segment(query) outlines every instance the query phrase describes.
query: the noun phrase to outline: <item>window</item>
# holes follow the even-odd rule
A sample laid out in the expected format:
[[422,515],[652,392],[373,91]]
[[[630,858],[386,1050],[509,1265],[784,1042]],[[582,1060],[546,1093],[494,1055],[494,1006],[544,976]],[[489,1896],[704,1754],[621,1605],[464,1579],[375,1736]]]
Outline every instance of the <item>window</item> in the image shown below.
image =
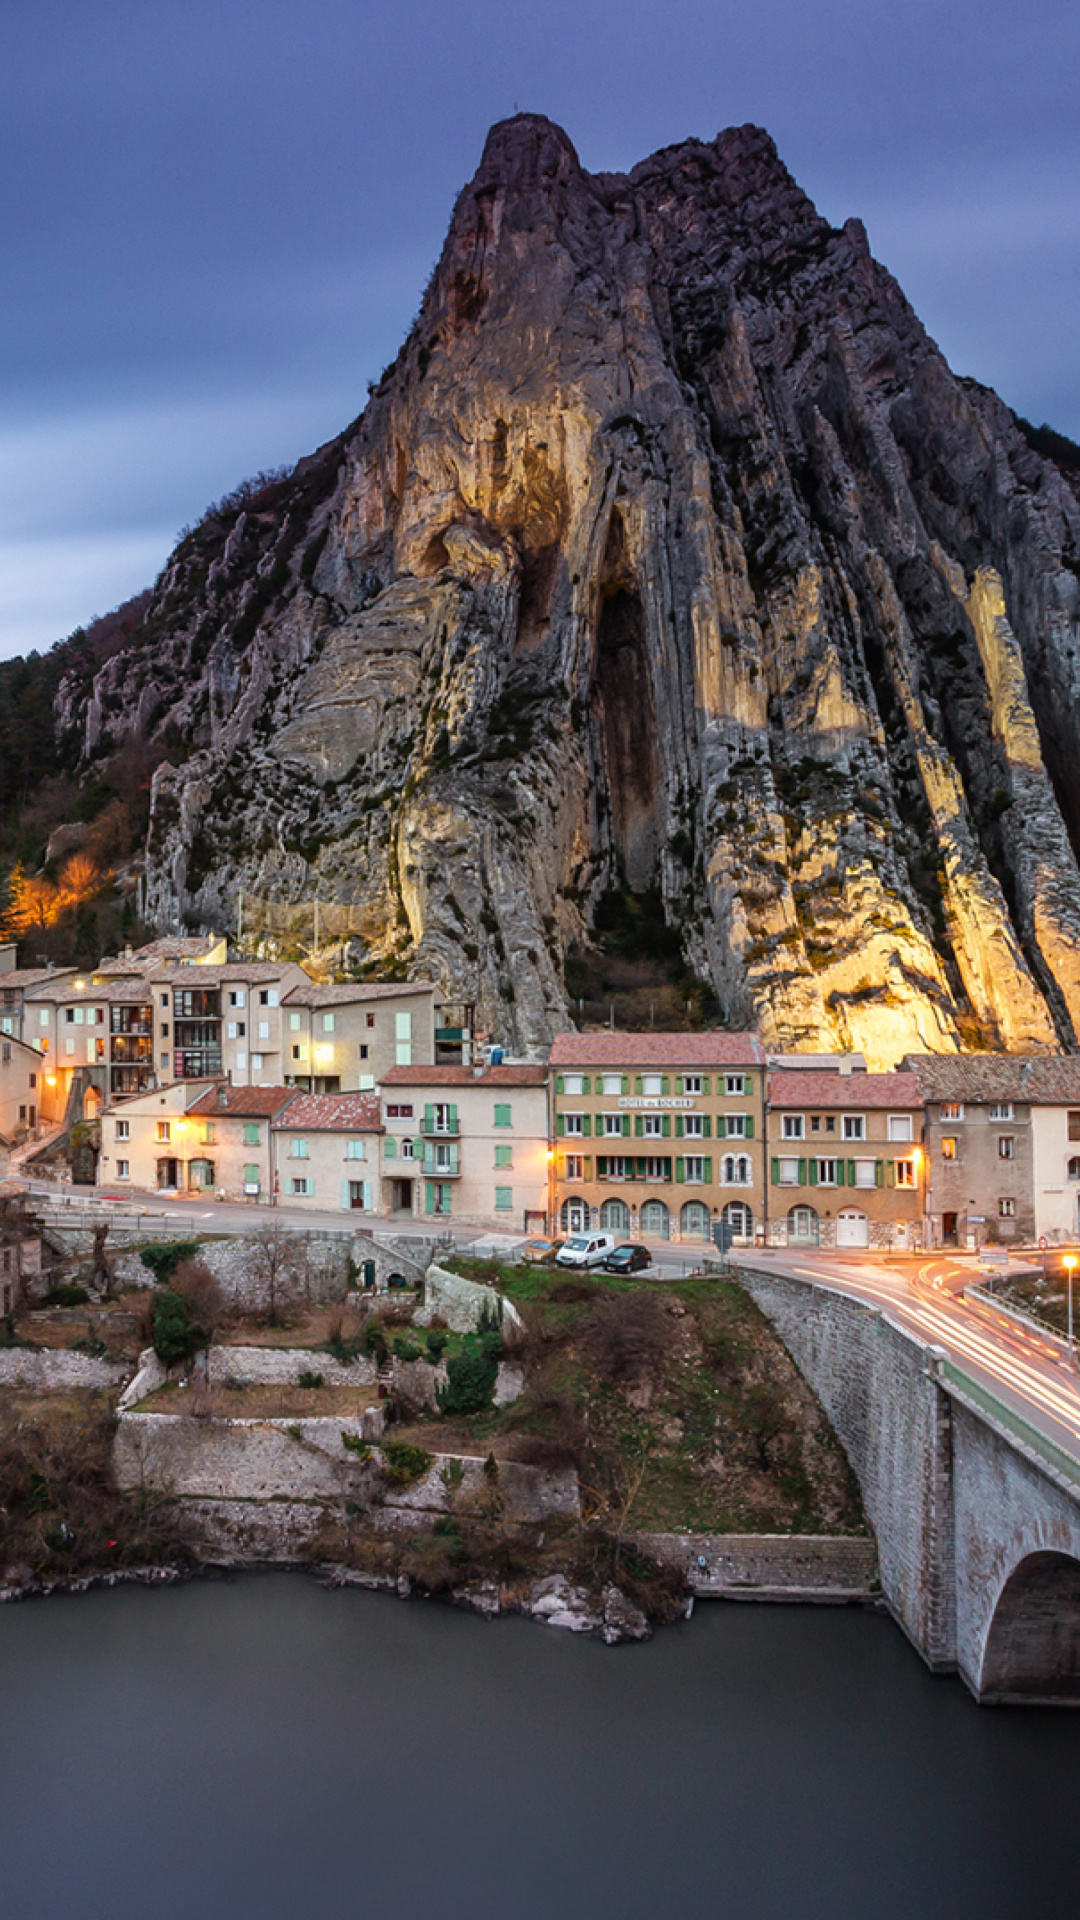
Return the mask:
[[294,1138],[290,1141],[289,1150],[289,1158],[309,1158],[307,1140],[303,1138]]
[[991,1104],[989,1111],[989,1117],[991,1121],[1007,1122],[1012,1120],[1014,1116],[1013,1106],[1011,1102]]
[[349,1138],[346,1143],[346,1158],[350,1160],[363,1160],[365,1156],[365,1144],[363,1140],[358,1138]]
[[243,1144],[247,1146],[258,1146],[260,1142],[260,1129],[257,1122],[245,1122],[243,1126]]
[[389,1103],[386,1109],[387,1116],[391,1118],[413,1118],[413,1104]]
[[227,1038],[231,1039],[246,1038],[246,1022],[229,1021],[226,1028]]
[[375,1025],[375,1015],[369,1011],[366,1015],[366,1027],[369,1029],[373,1029]]
[[291,1049],[292,1058],[297,1061],[301,1060],[303,1056],[304,1050],[300,1045],[294,1044]]
[[648,1137],[662,1137],[663,1118],[660,1114],[654,1115],[646,1114],[643,1118],[643,1136]]
[[229,991],[228,1002],[231,1007],[242,1008],[246,1007],[246,990],[242,988]]
[[130,1123],[126,1120],[117,1120],[115,1130],[115,1136],[117,1141],[127,1141],[130,1137]]
[[126,1159],[118,1159],[116,1164],[117,1178],[122,1179],[126,1179],[130,1178],[130,1162]]
[[782,1118],[782,1135],[784,1139],[793,1139],[800,1140],[804,1138],[804,1121],[802,1115],[784,1114]]
[[597,1166],[598,1179],[603,1179],[623,1181],[627,1178],[627,1164],[625,1156],[599,1156]]
[[865,1118],[861,1115],[844,1115],[843,1120],[843,1138],[847,1141],[862,1141],[866,1138],[865,1127]]
[[245,1070],[247,1066],[247,1054],[245,1050],[238,1050],[235,1058],[237,1070]]
[[258,1024],[258,1037],[260,1041],[268,1041],[270,1037],[270,1023],[266,1021],[260,1021]]
[[[663,1076],[656,1074],[644,1074],[642,1081],[643,1094],[648,1097],[660,1097],[663,1092]],[[619,1086],[608,1086],[609,1076],[605,1076],[604,1093],[621,1091]]]
[[698,1074],[688,1074],[683,1076],[683,1093],[687,1095],[701,1095],[703,1086],[702,1076]]
[[170,1065],[170,1056],[168,1052],[162,1052],[159,1057],[159,1063],[162,1070],[168,1072]]
[[821,1186],[835,1186],[837,1182],[837,1162],[835,1158],[821,1158],[816,1161],[817,1177],[817,1184]]
[[1080,1142],[1080,1111],[1068,1111],[1068,1139]]
[[335,1031],[335,1014],[332,1012],[324,1012],[322,1016],[322,1030],[329,1033]]
[[701,1115],[686,1114],[684,1118],[684,1133],[687,1138],[702,1138],[704,1133],[704,1121]]
[[362,1042],[358,1047],[358,1056],[361,1061],[367,1060],[369,1052],[368,1044]]
[[691,1155],[684,1158],[684,1178],[686,1183],[699,1184],[704,1182],[705,1174],[705,1164],[703,1156]]
[[584,1132],[584,1115],[580,1113],[567,1113],[562,1116],[564,1133],[568,1136],[582,1136]]
[[671,1162],[670,1157],[649,1157],[646,1161],[646,1168],[647,1178],[651,1181],[666,1181],[671,1179]]
[[[584,1177],[584,1156],[569,1153],[565,1158],[565,1167],[564,1178],[568,1181],[581,1181]],[[1076,1161],[1077,1167],[1080,1169],[1080,1161]],[[1079,1170],[1076,1177],[1080,1178]]]
[[940,1108],[940,1117],[942,1121],[954,1122],[963,1121],[963,1104],[954,1102],[942,1102]]
[[275,1008],[279,1005],[279,994],[277,989],[271,988],[269,989],[261,990],[259,994],[259,1003],[264,1006]]
[[216,1144],[216,1128],[213,1122],[208,1121],[204,1124],[202,1134],[202,1144],[207,1145]]
[[512,1149],[510,1145],[499,1145],[495,1147],[495,1167],[509,1169],[512,1165]]
[[563,1076],[563,1093],[576,1097],[582,1095],[584,1090],[584,1078],[582,1074],[568,1074]]
[[495,1211],[511,1211],[513,1206],[513,1193],[511,1187],[503,1186],[496,1186],[495,1191]]
[[1014,1199],[1010,1198],[1000,1198],[998,1204],[998,1212],[999,1218],[1014,1218],[1016,1213],[1016,1204]]
[[160,996],[160,1003],[163,1009],[168,1009],[170,1003],[168,993],[162,993]]
[[[39,1024],[43,1026],[48,1026],[50,1017],[48,1008],[42,1008],[39,1013]],[[167,1004],[167,996],[163,1004]],[[1080,1120],[1080,1115],[1076,1117]]]
[[169,1036],[169,1025],[167,1022],[160,1025],[160,1037],[167,1040]]
[[1015,1137],[1011,1135],[1000,1135],[997,1143],[998,1157],[1004,1160],[1012,1160],[1015,1156]]
[[495,1103],[493,1125],[498,1128],[510,1128],[512,1124],[511,1104],[501,1103]]
[[289,1014],[289,1027],[291,1031],[300,1031],[302,1023],[302,1017],[299,1012],[291,1011]]
[[899,1159],[894,1162],[894,1174],[895,1184],[898,1188],[911,1189],[916,1188],[916,1171],[914,1159]]
[[428,1183],[427,1190],[427,1212],[439,1215],[450,1215],[452,1207],[452,1187],[450,1183],[434,1183]]
[[357,1091],[367,1092],[375,1090],[376,1081],[373,1075],[365,1073],[358,1074]]
[[73,1055],[75,1051],[75,1041],[73,1036],[68,1036],[65,1041],[65,1052],[69,1055]]
[[855,1162],[856,1175],[855,1186],[865,1188],[873,1188],[876,1184],[876,1166],[874,1160],[860,1159]]
[[1072,1181],[1080,1181],[1080,1157],[1071,1157],[1067,1163],[1067,1177]]
[[913,1141],[913,1120],[911,1115],[889,1115],[888,1120],[888,1141],[900,1143]]
[[168,1121],[162,1121],[158,1120],[156,1128],[156,1137],[158,1142],[167,1143],[171,1140],[171,1123]]
[[810,1133],[820,1133],[821,1129],[821,1116],[815,1115],[810,1118]]
[[743,1138],[747,1136],[747,1116],[739,1114],[730,1114],[726,1116],[725,1127],[726,1136],[732,1138]]
[[605,1113],[603,1117],[603,1132],[606,1137],[622,1136],[623,1131],[623,1116],[619,1113]]
[[732,1075],[730,1074],[725,1077],[725,1091],[728,1096],[742,1095],[749,1091],[745,1076],[741,1074]]
[[746,1185],[751,1183],[751,1165],[748,1155],[728,1155],[723,1158],[721,1165],[722,1184]]
[[414,1158],[413,1141],[407,1138],[402,1140],[400,1149],[402,1158],[407,1159]]
[[262,1053],[253,1053],[251,1057],[252,1065],[253,1069],[262,1070],[264,1062]]
[[780,1158],[778,1162],[779,1185],[799,1185],[799,1161],[794,1158]]
[[[622,1092],[622,1074],[603,1074],[602,1079],[602,1091],[605,1096],[619,1096]],[[660,1091],[658,1086],[655,1091]]]
[[411,1012],[404,1012],[395,1014],[395,1054],[396,1064],[400,1066],[408,1066],[412,1065],[411,1050],[412,1022]]
[[314,1180],[306,1177],[292,1177],[290,1181],[290,1192],[295,1197],[308,1197],[314,1195]]
[[941,1139],[941,1148],[942,1158],[947,1161],[955,1161],[957,1157],[957,1137],[946,1136]]

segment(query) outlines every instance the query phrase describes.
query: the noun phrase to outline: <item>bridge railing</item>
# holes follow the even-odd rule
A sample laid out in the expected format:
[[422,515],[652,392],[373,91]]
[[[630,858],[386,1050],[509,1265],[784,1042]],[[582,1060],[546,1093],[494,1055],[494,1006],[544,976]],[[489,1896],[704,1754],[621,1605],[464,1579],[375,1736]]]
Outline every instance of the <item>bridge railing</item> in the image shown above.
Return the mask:
[[1059,1445],[947,1358],[943,1357],[938,1364],[939,1377],[953,1386],[963,1398],[968,1400],[1011,1434],[1029,1450],[1042,1458],[1073,1485],[1080,1488],[1080,1454],[1074,1454]]

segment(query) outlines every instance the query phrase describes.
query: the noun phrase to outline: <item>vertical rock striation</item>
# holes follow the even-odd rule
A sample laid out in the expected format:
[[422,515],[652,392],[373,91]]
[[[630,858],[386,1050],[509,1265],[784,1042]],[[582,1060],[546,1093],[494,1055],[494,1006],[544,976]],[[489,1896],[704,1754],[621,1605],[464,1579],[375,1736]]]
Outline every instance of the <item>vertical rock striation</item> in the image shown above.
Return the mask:
[[192,753],[157,776],[145,884],[147,914],[162,924],[228,918],[235,893],[354,901],[372,959],[440,979],[515,1045],[539,1049],[568,1016],[562,964],[611,887],[656,894],[727,1021],[758,1019],[773,1044],[863,1049],[874,1064],[972,1042],[1025,1050],[1076,1045],[1080,1024],[1079,504],[1063,471],[1033,452],[995,394],[952,374],[855,222],[830,228],[754,126],[662,151],[626,175],[588,175],[563,131],[525,115],[493,128],[477,176],[462,193],[416,324],[359,422],[290,475],[213,514],[178,546],[135,644],[87,687],[62,689],[60,718],[98,752],[127,732],[170,726]]

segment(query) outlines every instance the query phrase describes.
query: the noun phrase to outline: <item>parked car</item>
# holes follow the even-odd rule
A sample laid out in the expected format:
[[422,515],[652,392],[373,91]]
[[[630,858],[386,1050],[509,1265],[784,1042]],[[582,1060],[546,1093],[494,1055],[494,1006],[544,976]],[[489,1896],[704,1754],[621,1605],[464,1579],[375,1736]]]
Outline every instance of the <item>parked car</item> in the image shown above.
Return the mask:
[[570,1236],[561,1247],[556,1257],[556,1264],[564,1267],[591,1268],[600,1266],[615,1248],[615,1235],[608,1233],[583,1233]]
[[520,1259],[528,1263],[546,1263],[554,1260],[561,1242],[541,1238],[535,1238],[525,1242],[519,1250]]
[[624,1243],[617,1246],[602,1262],[603,1270],[615,1274],[628,1274],[649,1269],[653,1266],[652,1256],[645,1247],[637,1244]]

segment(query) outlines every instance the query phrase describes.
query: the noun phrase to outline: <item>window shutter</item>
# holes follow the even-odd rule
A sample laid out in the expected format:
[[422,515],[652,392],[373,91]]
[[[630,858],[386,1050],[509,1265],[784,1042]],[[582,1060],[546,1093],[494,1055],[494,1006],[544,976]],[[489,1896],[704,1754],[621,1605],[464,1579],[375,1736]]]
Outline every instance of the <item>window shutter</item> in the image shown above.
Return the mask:
[[678,1074],[675,1078],[675,1089],[677,1095],[682,1096],[684,1092],[684,1077]]
[[449,1113],[449,1119],[450,1131],[455,1134],[458,1130],[458,1111],[456,1105],[451,1104],[448,1109]]
[[747,1114],[744,1119],[744,1138],[749,1139],[754,1138],[754,1119],[752,1114]]
[[629,1095],[630,1087],[629,1076],[624,1073],[621,1077],[621,1092],[623,1096]]
[[590,1076],[586,1074],[582,1079],[582,1090],[585,1095],[589,1094],[591,1090],[591,1081]]
[[[849,1160],[847,1163],[847,1184],[852,1187],[855,1187],[857,1183],[857,1172],[855,1160]],[[838,1171],[842,1171],[843,1163],[838,1163]]]
[[711,1156],[705,1156],[704,1161],[704,1179],[707,1184],[711,1184],[713,1179],[713,1162]]
[[717,1139],[723,1139],[727,1137],[726,1130],[726,1119],[724,1115],[718,1115],[716,1123],[716,1135]]
[[805,1158],[798,1159],[798,1184],[802,1186],[807,1184],[807,1162]]
[[668,1138],[671,1136],[671,1115],[665,1112],[662,1117],[662,1138]]
[[683,1139],[685,1130],[684,1123],[684,1116],[680,1113],[675,1116],[675,1136]]
[[683,1184],[685,1177],[685,1162],[682,1156],[676,1157],[676,1181]]
[[564,1075],[557,1075],[555,1081],[555,1089],[558,1096],[564,1094]]
[[597,1177],[600,1181],[606,1179],[608,1170],[608,1156],[597,1156]]
[[348,1180],[342,1179],[340,1183],[340,1190],[341,1198],[340,1203],[342,1209],[347,1210],[350,1208],[350,1184]]
[[590,1114],[586,1113],[583,1117],[582,1123],[583,1137],[590,1137],[592,1129],[592,1119]]
[[639,1113],[635,1116],[634,1132],[636,1137],[643,1137],[644,1125],[644,1116]]
[[430,1215],[434,1213],[435,1209],[435,1190],[433,1182],[425,1182],[425,1212]]
[[661,1087],[662,1095],[667,1096],[670,1090],[670,1077],[667,1075],[662,1075],[662,1085]]
[[886,1164],[886,1179],[888,1187],[894,1187],[896,1183],[896,1162],[891,1158]]
[[584,1181],[591,1182],[593,1175],[593,1164],[591,1156],[584,1156]]
[[643,1096],[643,1075],[637,1074],[634,1081],[634,1090],[636,1096]]
[[704,1095],[709,1095],[711,1090],[711,1077],[705,1074],[702,1078],[702,1090]]
[[365,1180],[362,1184],[362,1204],[364,1209],[369,1211],[372,1210],[373,1202],[372,1181]]
[[565,1117],[560,1111],[556,1116],[556,1133],[558,1137],[564,1137],[565,1133]]
[[712,1120],[709,1114],[703,1115],[702,1129],[704,1138],[712,1138]]
[[631,1130],[630,1117],[629,1113],[624,1112],[621,1117],[622,1124],[621,1129],[624,1137],[629,1137]]
[[429,1133],[433,1132],[434,1120],[434,1109],[432,1104],[426,1104],[424,1108],[424,1132]]
[[[809,1185],[814,1186],[818,1185],[818,1163],[815,1158],[811,1158],[808,1163]],[[804,1184],[802,1168],[807,1165],[807,1161],[800,1161],[800,1184]]]
[[883,1161],[879,1159],[875,1161],[875,1186],[880,1187],[883,1185],[884,1173]]
[[778,1186],[780,1182],[779,1167],[779,1158],[775,1156],[771,1158],[771,1181],[774,1186]]

